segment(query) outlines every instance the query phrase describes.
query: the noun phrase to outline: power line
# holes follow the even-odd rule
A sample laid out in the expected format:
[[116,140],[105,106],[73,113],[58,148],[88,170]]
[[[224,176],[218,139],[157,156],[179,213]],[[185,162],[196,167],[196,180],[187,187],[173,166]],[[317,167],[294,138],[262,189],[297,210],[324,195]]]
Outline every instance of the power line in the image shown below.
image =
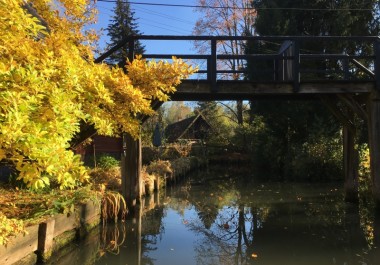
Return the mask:
[[[138,23],[139,25],[143,24],[152,27],[163,29],[168,31],[177,33],[182,34],[188,30],[182,28],[171,25],[170,25],[155,21],[146,18],[142,19],[138,18],[136,19],[140,21]],[[192,22],[185,20],[179,18],[150,10],[145,8],[139,7],[140,8],[136,8],[142,12],[153,15],[162,17],[166,19],[173,20],[180,22],[189,24],[193,24]],[[110,17],[114,16],[116,14],[112,14],[104,12],[102,11],[104,10],[115,11],[105,6],[99,6],[98,4],[98,9],[104,14],[108,15]],[[150,24],[145,22],[148,21],[155,23],[156,24]],[[177,30],[181,30],[183,32],[181,32]],[[168,27],[163,27],[163,26],[167,26]],[[146,11],[143,10],[148,10]],[[161,26],[158,25],[163,25]]]
[[136,7],[133,9],[144,13],[153,15],[161,17],[168,19],[177,21],[183,23],[190,24],[194,24],[194,22],[192,21],[187,20],[173,16],[163,13],[154,11],[152,10],[141,7]]
[[[157,6],[172,7],[195,8],[219,9],[224,9],[247,10],[278,10],[301,11],[373,11],[373,9],[369,8],[314,8],[291,7],[288,8],[284,7],[260,7],[256,8],[252,7],[248,7],[226,6],[209,6],[197,5],[175,4],[150,3],[135,2],[133,1],[124,1],[127,2],[133,5],[138,5]],[[96,0],[99,2],[106,2],[115,3],[118,1],[116,0]]]
[[171,28],[167,28],[162,26],[160,26],[153,24],[142,22],[138,23],[141,24],[143,24],[149,26],[161,29],[166,30],[170,32],[175,32],[181,34],[182,34],[184,33],[177,30]]

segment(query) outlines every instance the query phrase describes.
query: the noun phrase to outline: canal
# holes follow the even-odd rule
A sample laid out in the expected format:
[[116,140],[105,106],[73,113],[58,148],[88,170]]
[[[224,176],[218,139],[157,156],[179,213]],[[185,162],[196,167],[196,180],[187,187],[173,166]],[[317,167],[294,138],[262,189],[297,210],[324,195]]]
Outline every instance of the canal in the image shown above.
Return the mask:
[[367,208],[344,202],[342,183],[297,183],[259,182],[248,172],[215,168],[203,171],[191,176],[182,183],[168,188],[155,196],[143,199],[143,207],[125,222],[117,225],[109,224],[96,230],[84,241],[70,247],[51,262],[55,264],[141,265],[150,264],[158,265],[233,264],[293,264],[342,264],[379,264],[380,257],[378,221]]

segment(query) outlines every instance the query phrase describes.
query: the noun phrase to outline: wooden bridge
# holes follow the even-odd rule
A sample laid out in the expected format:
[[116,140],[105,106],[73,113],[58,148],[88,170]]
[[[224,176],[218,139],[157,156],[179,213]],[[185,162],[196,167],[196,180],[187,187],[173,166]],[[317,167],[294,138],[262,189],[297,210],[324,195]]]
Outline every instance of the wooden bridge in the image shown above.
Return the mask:
[[[370,151],[371,155],[371,170],[373,182],[373,193],[380,206],[380,41],[380,37],[294,36],[241,37],[221,36],[129,36],[98,58],[95,62],[101,62],[117,50],[128,44],[129,60],[133,60],[136,41],[160,41],[164,42],[177,41],[189,41],[201,43],[206,46],[204,54],[173,54],[168,51],[158,54],[143,54],[144,59],[171,59],[173,55],[201,66],[199,72],[179,85],[176,92],[171,96],[171,100],[226,100],[270,98],[311,98],[320,99],[340,121],[343,127],[345,186],[347,200],[357,200],[358,182],[358,151],[355,147],[356,130],[354,120],[355,115],[366,121],[368,125]],[[141,143],[126,136],[124,142],[123,192],[129,201],[133,201],[140,196]],[[239,54],[220,49],[222,43],[234,47],[243,43],[253,47],[251,52]],[[346,108],[341,108],[342,103]]]

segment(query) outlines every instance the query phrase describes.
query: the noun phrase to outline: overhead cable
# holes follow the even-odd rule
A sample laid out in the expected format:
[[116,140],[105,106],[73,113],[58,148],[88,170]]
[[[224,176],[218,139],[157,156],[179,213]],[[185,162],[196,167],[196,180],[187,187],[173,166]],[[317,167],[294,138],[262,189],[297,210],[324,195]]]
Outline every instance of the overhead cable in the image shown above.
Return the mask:
[[[134,5],[138,5],[157,6],[172,7],[195,8],[219,9],[224,9],[247,10],[283,10],[306,11],[373,11],[373,8],[313,8],[291,7],[260,7],[256,8],[252,7],[225,6],[211,6],[197,5],[175,4],[152,3],[147,3],[131,1],[124,1]],[[103,2],[116,3],[118,0],[96,0],[99,2]]]

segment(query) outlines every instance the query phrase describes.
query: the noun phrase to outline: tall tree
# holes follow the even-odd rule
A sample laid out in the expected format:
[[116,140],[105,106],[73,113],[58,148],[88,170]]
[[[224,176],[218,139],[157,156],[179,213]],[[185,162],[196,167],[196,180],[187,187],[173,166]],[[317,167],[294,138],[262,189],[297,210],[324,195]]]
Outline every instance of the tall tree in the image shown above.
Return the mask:
[[350,36],[354,35],[363,36],[370,36],[377,35],[379,28],[379,2],[376,0],[365,0],[361,1],[353,0],[338,0],[334,1],[328,0],[313,0],[309,1],[301,0],[252,0],[253,7],[260,10],[257,15],[255,23],[256,31],[261,35],[306,35],[319,36],[323,35],[332,36]]
[[189,117],[190,115],[191,117],[192,112],[191,108],[189,106],[185,105],[183,101],[173,101],[175,102],[171,102],[170,105],[167,109],[167,111],[165,119],[166,123],[169,124],[174,123]]
[[[335,1],[327,0],[313,0],[309,1],[299,0],[253,0],[253,7],[260,10],[256,18],[255,24],[256,32],[260,35],[309,36],[377,36],[380,31],[380,24],[379,1],[375,0],[366,0],[362,1],[350,0],[339,0]],[[303,49],[313,52],[326,52],[324,53],[344,52],[351,55],[360,54],[368,54],[368,51],[372,50],[372,45],[369,43],[364,44],[352,42],[329,43],[323,42],[304,43]]]
[[[138,29],[137,19],[134,17],[135,13],[131,10],[130,3],[125,0],[117,0],[113,12],[115,13],[111,18],[109,26],[107,28],[108,33],[107,34],[110,38],[110,42],[106,44],[111,47],[119,43],[127,36],[135,35],[139,35],[140,33]],[[110,63],[118,63],[124,65],[126,58],[128,57],[129,51],[128,42],[120,49],[110,56]],[[143,54],[145,50],[144,44],[143,46],[140,41],[135,42],[135,47],[134,54]]]
[[[196,11],[202,13],[202,16],[196,22],[193,32],[194,35],[230,36],[246,36],[252,35],[254,30],[253,25],[255,14],[254,10],[250,9],[250,0],[198,0],[197,3],[200,6],[205,6],[210,8],[197,8]],[[217,49],[219,53],[238,55],[244,54],[245,42],[240,40],[231,40],[229,41],[221,41],[217,43]],[[218,61],[218,68],[222,68],[230,70],[241,70],[244,66],[244,62],[241,60],[230,60]],[[243,105],[242,101],[237,101],[237,111],[239,119],[239,124],[243,124]],[[198,51],[202,53],[209,49],[209,44],[204,42],[195,42],[195,46]],[[225,75],[224,78],[231,79],[239,79],[243,77],[238,73],[231,75]]]
[[229,112],[229,106],[220,102],[212,101],[200,101],[195,108],[195,113],[200,113],[204,116],[206,120],[211,126],[212,134],[211,133],[207,142],[218,145],[224,145],[230,143],[229,140],[232,137],[237,120],[236,118],[236,114],[231,116]]
[[[332,167],[335,162],[336,168],[340,163],[336,156],[341,155],[341,144],[336,140],[341,138],[339,134],[340,127],[332,118],[331,114],[319,102],[256,100],[251,107],[255,115],[262,115],[266,126],[266,140],[260,142],[257,152],[262,168],[267,171],[272,170],[275,175],[290,176],[296,173],[299,168],[303,167],[302,172],[314,175],[327,175],[326,165],[331,162]],[[255,22],[256,33],[263,36],[278,35],[310,35],[314,36],[335,35],[340,36],[373,35],[377,36],[380,30],[379,17],[379,3],[375,0],[358,1],[350,0],[340,0],[336,1],[326,0],[252,0],[253,6],[258,11]],[[344,51],[349,54],[367,53],[373,47],[352,43],[331,44],[322,42],[314,42],[312,43],[304,43],[303,51],[334,53]],[[248,44],[247,52],[256,52],[263,53],[269,50],[273,52],[279,48],[278,44],[264,42]],[[263,65],[253,62],[248,63],[252,73]],[[255,75],[248,77],[255,80],[266,77]],[[327,67],[325,62],[317,67]],[[319,159],[318,154],[323,154],[323,159]],[[276,164],[267,162],[276,160]],[[330,172],[337,172],[330,167]],[[307,166],[300,165],[300,161]],[[325,172],[320,171],[325,168]]]

